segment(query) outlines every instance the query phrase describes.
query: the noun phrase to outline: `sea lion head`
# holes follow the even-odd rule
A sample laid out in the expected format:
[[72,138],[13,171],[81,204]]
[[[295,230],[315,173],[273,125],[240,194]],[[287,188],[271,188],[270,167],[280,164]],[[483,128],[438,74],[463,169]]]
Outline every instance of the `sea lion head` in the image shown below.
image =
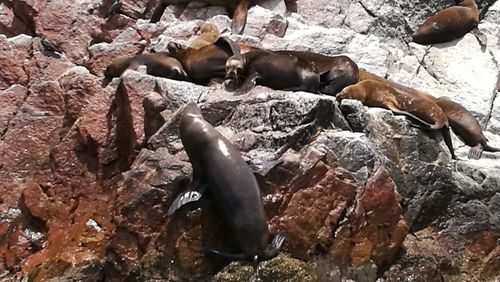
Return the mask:
[[118,77],[129,67],[134,57],[132,56],[119,56],[114,58],[110,64],[109,64],[104,72],[105,77],[109,78]]
[[240,54],[236,54],[227,59],[225,66],[226,74],[224,85],[226,89],[230,90],[230,91],[235,89],[239,86],[240,82],[240,76],[242,76],[246,65],[246,60],[244,56]]
[[216,38],[220,37],[220,33],[219,30],[216,25],[210,22],[204,22],[200,27],[200,34],[213,34]]
[[353,99],[358,100],[364,103],[366,99],[365,90],[364,92],[361,86],[360,88],[359,82],[358,84],[352,85],[345,88],[339,93],[336,96],[337,101],[340,101],[344,99]]

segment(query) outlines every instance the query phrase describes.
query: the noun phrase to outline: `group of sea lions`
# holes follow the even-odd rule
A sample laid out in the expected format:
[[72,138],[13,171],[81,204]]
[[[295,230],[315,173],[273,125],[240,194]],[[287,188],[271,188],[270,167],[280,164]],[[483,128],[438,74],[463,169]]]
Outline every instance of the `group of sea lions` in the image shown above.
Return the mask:
[[[206,23],[200,28],[201,34],[187,46],[174,42],[168,44],[168,52],[155,53],[118,57],[114,59],[104,73],[109,78],[120,76],[126,69],[144,65],[148,74],[207,85],[213,81],[222,82],[227,90],[245,93],[258,84],[278,90],[303,91],[336,96],[339,101],[343,99],[357,99],[367,106],[382,107],[408,117],[411,125],[427,130],[437,130],[441,132],[452,157],[456,159],[450,135],[449,128],[471,148],[468,158],[479,159],[483,151],[500,151],[488,145],[477,119],[464,107],[446,98],[439,98],[383,78],[361,68],[347,56],[327,56],[307,51],[269,50],[235,42],[227,37],[222,37],[214,24]],[[284,238],[280,233],[269,244],[269,234],[259,188],[251,170],[233,144],[204,119],[195,103],[188,103],[181,112],[179,135],[193,168],[192,188],[176,197],[168,212],[169,216],[184,205],[199,200],[205,191],[209,192],[231,227],[241,249],[241,253],[230,253],[219,250],[208,251],[231,259],[256,261],[271,258],[277,255]],[[477,28],[478,18],[477,7],[473,0],[456,1],[459,6],[448,8],[427,19],[413,36],[415,41],[426,44],[450,40]],[[205,2],[234,8],[233,30],[240,32],[242,27],[241,11],[247,12],[248,6],[259,2],[246,0],[238,1],[213,0]],[[157,7],[152,20],[158,20],[166,5],[174,3],[183,3],[188,1],[163,0]],[[500,75],[495,91],[500,91]]]

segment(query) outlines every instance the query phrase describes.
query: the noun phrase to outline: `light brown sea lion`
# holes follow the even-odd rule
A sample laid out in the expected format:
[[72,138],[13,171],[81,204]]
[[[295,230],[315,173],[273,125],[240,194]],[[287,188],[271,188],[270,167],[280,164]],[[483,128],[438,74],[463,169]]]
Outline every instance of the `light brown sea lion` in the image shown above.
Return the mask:
[[[231,27],[233,33],[241,34],[246,24],[248,11],[249,7],[250,7],[259,3],[263,0],[204,0],[202,1],[212,5],[225,6],[233,11],[233,19]],[[152,23],[159,21],[166,7],[171,4],[182,4],[190,2],[190,0],[160,0],[152,15],[151,20]],[[292,11],[296,11],[296,0],[286,0],[287,10]]]
[[435,97],[427,93],[400,84],[385,78],[379,76],[375,74],[370,72],[363,68],[359,68],[359,81],[368,80],[368,79],[373,80],[375,80],[390,86],[394,88],[395,90],[403,93],[404,94],[427,99],[434,101]]
[[235,54],[239,54],[239,46],[227,37],[220,37],[215,43],[207,45],[197,49],[186,47],[181,44],[173,42],[170,42],[167,47],[171,56],[179,60],[186,71],[191,80],[197,84],[206,85],[213,79],[223,79],[225,76],[225,68],[226,60],[231,56]]
[[127,69],[134,69],[141,65],[145,65],[147,69],[147,73],[151,75],[179,80],[189,80],[187,75],[181,63],[176,59],[168,55],[168,53],[162,52],[157,53],[141,54],[134,56],[119,56],[113,59],[111,63],[107,67],[104,73],[105,77],[109,78],[118,77]]
[[225,86],[227,90],[232,91],[237,89],[241,92],[247,92],[257,84],[272,88],[277,90],[304,91],[317,93],[320,86],[320,76],[316,68],[312,62],[289,54],[281,54],[265,50],[255,50],[242,54],[238,54],[229,58],[226,63],[226,77]]
[[500,151],[500,149],[492,147],[487,144],[487,140],[483,133],[480,125],[476,118],[469,111],[459,104],[446,97],[439,97],[435,101],[447,116],[450,125],[454,133],[468,146],[473,147],[469,150],[468,157],[472,159],[479,159],[483,151],[496,152]]
[[200,30],[200,34],[190,43],[188,47],[194,49],[198,49],[207,45],[209,45],[215,43],[221,36],[220,32],[216,25],[212,23],[208,22],[206,22],[201,25]]
[[476,4],[474,0],[456,0],[457,6],[450,7],[442,10],[426,19],[423,23],[412,36],[414,42],[421,44],[430,44],[447,42],[460,37],[472,30],[477,28],[479,21],[479,12]]
[[271,259],[276,256],[284,239],[284,235],[278,234],[269,245],[269,233],[260,190],[254,175],[233,144],[222,135],[210,124],[204,119],[196,104],[191,102],[186,107],[180,119],[179,135],[193,168],[193,185],[196,190],[191,190],[177,196],[168,211],[169,216],[187,203],[196,201],[200,199],[204,190],[208,190],[216,206],[221,210],[235,237],[241,249],[240,253],[233,254],[215,250],[207,251],[230,259],[255,261]]
[[338,100],[347,99],[355,99],[361,101],[364,105],[374,107],[381,107],[390,110],[395,113],[407,116],[421,123],[424,127],[416,126],[425,129],[440,130],[443,135],[446,144],[449,149],[453,159],[456,159],[449,131],[448,119],[443,111],[435,102],[410,95],[405,95],[397,91],[392,87],[376,80],[367,79],[359,82],[354,85],[348,86],[336,96]]
[[320,93],[330,95],[334,95],[341,91],[346,86],[354,84],[358,82],[358,65],[348,57],[343,55],[335,56],[328,56],[311,52],[303,51],[287,51],[281,50],[279,51],[275,51],[275,53],[294,56],[313,63],[315,67],[320,75]]

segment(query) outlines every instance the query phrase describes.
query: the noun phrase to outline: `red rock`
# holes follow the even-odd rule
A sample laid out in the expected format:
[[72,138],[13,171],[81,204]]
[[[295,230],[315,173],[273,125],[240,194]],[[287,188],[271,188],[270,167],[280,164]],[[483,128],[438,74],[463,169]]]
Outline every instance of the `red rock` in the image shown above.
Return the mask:
[[11,2],[3,1],[5,2],[0,3],[0,33],[6,35],[10,37],[20,34],[24,33],[25,34],[31,34],[31,27],[25,23],[15,14]]
[[408,227],[402,216],[402,209],[399,203],[400,197],[395,189],[395,185],[386,170],[382,167],[377,167],[367,181],[365,187],[357,192],[356,199],[353,206],[348,211],[346,215],[347,220],[342,222],[337,228],[335,238],[331,250],[338,261],[350,261],[353,266],[359,266],[364,264],[370,259],[375,262],[378,266],[385,265],[391,262],[395,255],[399,251],[408,232]]
[[331,167],[320,161],[304,173],[294,179],[286,185],[285,199],[282,206],[287,207],[271,220],[271,225],[274,232],[282,231],[286,235],[285,245],[288,251],[295,257],[306,260],[318,252],[318,245],[322,248],[326,248],[332,243],[334,227],[342,217],[347,207],[354,199],[356,187],[352,184],[352,179],[345,179],[342,174],[346,173],[342,169]]
[[26,60],[29,58],[28,53],[23,51],[16,48],[8,41],[6,37],[0,35],[0,89],[5,89],[9,88],[12,84],[18,84],[26,86],[28,83],[29,78],[24,68],[25,59]]
[[3,106],[0,110],[0,134],[2,137],[8,128],[10,120],[15,117],[28,93],[27,89],[23,86],[19,85],[14,85],[9,88],[5,90],[0,92],[0,104]]

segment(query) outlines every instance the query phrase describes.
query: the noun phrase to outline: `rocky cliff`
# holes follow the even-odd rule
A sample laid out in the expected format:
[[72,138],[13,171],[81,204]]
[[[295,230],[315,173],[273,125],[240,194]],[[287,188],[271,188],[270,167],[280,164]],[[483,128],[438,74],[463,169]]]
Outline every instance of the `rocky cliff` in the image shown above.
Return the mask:
[[[343,281],[493,281],[500,277],[500,155],[485,152],[479,161],[466,158],[468,147],[453,137],[459,160],[452,161],[441,137],[409,126],[404,118],[378,108],[367,108],[354,101],[345,100],[339,105],[333,97],[300,92],[275,91],[259,86],[244,95],[234,95],[215,84],[208,87],[146,75],[143,68],[128,71],[108,84],[103,83],[103,71],[114,56],[165,50],[169,41],[190,42],[204,19],[212,21],[228,36],[230,19],[225,8],[192,3],[186,8],[170,5],[156,25],[146,21],[157,1],[151,0],[124,0],[117,14],[105,17],[114,1],[102,0],[56,1],[5,0],[0,3],[0,137],[0,281],[182,281],[186,280],[243,281]],[[250,9],[244,35],[231,35],[232,39],[269,49],[308,50],[328,55],[345,54],[371,72],[437,96],[447,96],[468,108],[480,121],[492,146],[500,147],[500,99],[494,89],[500,67],[500,1],[477,0],[481,13],[480,29],[489,39],[485,48],[470,34],[451,42],[427,47],[408,42],[409,35],[426,17],[454,3],[450,1],[368,0],[298,0],[298,13],[287,14],[281,1],[267,1],[265,7],[255,6]],[[244,157],[257,171],[271,233],[283,233],[286,237],[280,256],[257,265],[232,262],[205,256],[206,248],[236,249],[236,243],[210,199],[205,199],[169,217],[165,214],[175,195],[185,187],[192,169],[178,137],[178,109],[188,101],[197,101],[205,118],[240,149]],[[41,36],[55,45],[61,52],[47,51],[41,41]],[[265,166],[274,160],[282,160],[275,167]]]

